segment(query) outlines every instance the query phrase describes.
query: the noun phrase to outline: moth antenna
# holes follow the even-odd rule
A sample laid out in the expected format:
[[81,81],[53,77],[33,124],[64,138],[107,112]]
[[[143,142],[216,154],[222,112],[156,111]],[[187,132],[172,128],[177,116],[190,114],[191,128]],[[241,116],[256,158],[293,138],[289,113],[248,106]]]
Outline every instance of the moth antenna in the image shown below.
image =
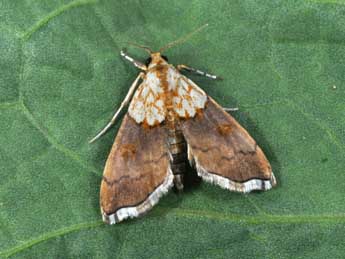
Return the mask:
[[203,25],[197,29],[182,37],[172,42],[171,42],[160,48],[158,52],[162,53],[164,51],[174,46],[182,43],[186,41],[190,38],[195,34],[199,32],[208,26],[208,24],[205,24]]
[[143,49],[150,54],[153,52],[149,47],[138,44],[131,42],[127,42],[128,45],[131,45],[135,47]]

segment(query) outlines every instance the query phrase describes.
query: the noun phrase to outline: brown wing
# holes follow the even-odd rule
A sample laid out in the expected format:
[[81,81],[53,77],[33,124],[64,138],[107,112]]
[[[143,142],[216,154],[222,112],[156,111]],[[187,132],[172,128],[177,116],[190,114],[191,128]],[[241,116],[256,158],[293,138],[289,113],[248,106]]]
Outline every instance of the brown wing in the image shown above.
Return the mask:
[[150,209],[156,204],[161,196],[168,191],[173,184],[173,176],[169,164],[169,159],[166,146],[166,132],[164,128],[159,126],[148,128],[136,123],[133,119],[126,115],[123,121],[112,148],[105,167],[101,186],[100,199],[101,208],[104,221],[111,224],[117,223],[128,217],[136,217],[144,213]]
[[205,180],[217,184],[226,189],[242,192],[249,192],[253,190],[266,190],[272,188],[276,183],[271,167],[263,152],[246,130],[239,125],[234,118],[227,113],[212,99],[208,96],[208,101],[206,107],[193,118],[182,121],[181,128],[188,145],[188,158],[195,166],[199,175]]

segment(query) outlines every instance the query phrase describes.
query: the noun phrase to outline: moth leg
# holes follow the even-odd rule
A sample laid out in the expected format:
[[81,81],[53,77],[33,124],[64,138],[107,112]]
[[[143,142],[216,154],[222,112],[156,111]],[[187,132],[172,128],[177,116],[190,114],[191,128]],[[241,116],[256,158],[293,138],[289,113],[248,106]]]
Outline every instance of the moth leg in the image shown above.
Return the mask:
[[240,110],[239,109],[238,107],[231,108],[223,107],[223,110],[227,112],[236,111]]
[[118,116],[122,110],[130,101],[135,91],[137,86],[140,79],[143,78],[144,74],[142,71],[135,80],[131,86],[125,98],[118,109],[115,113],[111,120],[92,140],[90,140],[89,143],[95,142],[94,141],[96,140],[104,134],[115,122]]
[[182,192],[184,188],[183,181],[183,175],[181,174],[176,174],[178,175],[174,175],[174,180],[173,178],[174,185],[176,189],[178,192]]
[[222,78],[218,76],[204,72],[200,70],[194,68],[181,64],[176,66],[179,71],[184,70],[197,74],[203,76],[207,77],[214,80],[222,80]]
[[136,67],[144,71],[148,70],[147,69],[146,65],[142,63],[141,62],[136,60],[126,54],[125,50],[121,50],[120,55],[130,62]]

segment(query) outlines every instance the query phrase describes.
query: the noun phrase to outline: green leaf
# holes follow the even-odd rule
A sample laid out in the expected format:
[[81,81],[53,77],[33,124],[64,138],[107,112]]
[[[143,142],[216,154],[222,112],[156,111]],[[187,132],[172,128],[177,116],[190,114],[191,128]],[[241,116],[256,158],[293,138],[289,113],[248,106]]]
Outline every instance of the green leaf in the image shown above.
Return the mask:
[[[340,258],[344,256],[345,207],[344,140],[345,114],[345,4],[342,0],[212,1],[114,1],[97,0],[21,1],[0,0],[0,257],[33,258],[297,258]],[[204,183],[192,187],[181,195],[171,192],[145,217],[113,226],[103,225],[99,210],[99,189],[104,163],[119,125],[92,146],[87,143],[110,118],[121,102],[138,71],[119,57],[119,51],[129,41],[148,45],[155,49],[195,29],[206,22],[210,24],[208,28],[185,43],[168,50],[169,61],[174,64],[185,64],[221,75],[225,80],[216,82],[200,77],[191,76],[206,92],[224,106],[241,108],[234,115],[248,130],[267,154],[278,181],[278,187],[265,193],[237,194]],[[145,52],[130,48],[130,54],[141,60],[146,60]]]

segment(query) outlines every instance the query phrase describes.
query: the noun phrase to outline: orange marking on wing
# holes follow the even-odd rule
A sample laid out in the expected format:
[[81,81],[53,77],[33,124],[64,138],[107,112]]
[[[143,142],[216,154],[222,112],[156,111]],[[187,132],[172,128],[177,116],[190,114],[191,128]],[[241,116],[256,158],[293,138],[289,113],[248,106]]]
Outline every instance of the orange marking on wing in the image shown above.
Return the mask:
[[157,65],[155,68],[155,72],[157,77],[159,78],[161,85],[162,89],[167,92],[168,91],[168,87],[167,74],[168,66],[164,65]]
[[142,123],[143,128],[147,130],[148,130],[156,126],[160,125],[160,122],[157,120],[154,121],[153,125],[151,125],[147,122],[146,117]]
[[193,103],[192,99],[190,95],[184,95],[182,98],[187,100],[189,103]]
[[151,128],[146,119],[147,118],[145,118],[141,125],[142,125],[142,127],[146,130]]
[[161,99],[161,100],[165,99],[166,94],[163,92],[161,94],[160,92],[157,96],[156,94],[156,99],[155,97],[156,101],[157,101]]
[[203,119],[204,115],[203,109],[199,108],[197,108],[196,111],[196,117],[199,119]]
[[155,107],[158,111],[160,114],[164,115],[165,114],[164,110],[155,103],[153,103],[153,107]]
[[168,109],[173,106],[172,101],[172,95],[171,91],[167,90],[169,89],[169,84],[167,78],[168,65],[158,65],[154,68],[156,68],[156,71],[155,72],[160,81],[161,86],[163,90],[163,95],[162,93],[164,103],[166,108],[167,109]]
[[120,152],[121,156],[125,158],[126,159],[133,158],[135,156],[136,150],[136,146],[133,144],[123,144],[120,148]]
[[232,125],[224,124],[220,124],[222,125],[218,125],[216,128],[217,132],[222,135],[225,136],[230,134],[233,130],[231,126]]

